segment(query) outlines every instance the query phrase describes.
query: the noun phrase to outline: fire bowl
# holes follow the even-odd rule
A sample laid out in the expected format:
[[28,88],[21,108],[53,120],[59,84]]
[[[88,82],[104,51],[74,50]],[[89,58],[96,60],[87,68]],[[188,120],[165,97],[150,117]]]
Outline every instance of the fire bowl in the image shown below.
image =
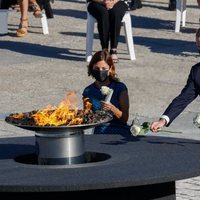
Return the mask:
[[113,118],[109,113],[104,111],[100,111],[93,113],[89,113],[83,120],[84,124],[73,125],[49,126],[48,125],[44,126],[40,126],[36,125],[32,116],[36,111],[29,112],[23,113],[24,118],[16,118],[12,117],[16,114],[11,114],[5,118],[5,121],[10,124],[24,129],[30,130],[35,132],[35,142],[36,152],[38,159],[38,165],[61,165],[78,164],[87,162],[85,158],[84,135],[83,130],[93,128],[98,125],[108,122]]
[[[22,113],[24,117],[18,118],[12,117],[20,113],[12,113],[8,116],[5,117],[5,121],[10,124],[21,128],[38,132],[43,132],[51,134],[52,133],[60,131],[62,132],[66,132],[65,134],[69,133],[69,134],[87,129],[92,128],[103,123],[110,122],[108,121],[112,120],[112,115],[108,112],[101,110],[95,111],[91,111],[81,117],[83,118],[83,122],[80,124],[67,125],[65,124],[57,126],[53,125],[47,125],[43,126],[37,125],[34,121],[33,114],[37,113],[37,110],[35,111],[26,112]],[[82,110],[77,111],[82,113]]]

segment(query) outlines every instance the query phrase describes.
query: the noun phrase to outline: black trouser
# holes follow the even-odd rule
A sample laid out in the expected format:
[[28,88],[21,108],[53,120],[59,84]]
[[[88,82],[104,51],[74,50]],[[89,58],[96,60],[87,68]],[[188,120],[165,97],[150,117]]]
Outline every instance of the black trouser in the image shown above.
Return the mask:
[[96,18],[97,22],[97,27],[102,48],[102,49],[107,48],[108,50],[109,44],[109,40],[110,42],[110,48],[117,48],[120,34],[121,26],[121,22],[123,17],[125,13],[128,9],[128,7],[126,3],[122,1],[118,1],[114,6],[112,9],[108,10],[101,4],[93,2],[89,3],[88,7],[88,11],[92,16]]
[[53,12],[50,2],[50,0],[36,0],[39,5],[42,11],[44,8],[46,16],[49,20],[49,18],[54,18]]
[[8,9],[11,5],[13,5],[17,4],[17,0],[0,0],[0,8],[4,9]]

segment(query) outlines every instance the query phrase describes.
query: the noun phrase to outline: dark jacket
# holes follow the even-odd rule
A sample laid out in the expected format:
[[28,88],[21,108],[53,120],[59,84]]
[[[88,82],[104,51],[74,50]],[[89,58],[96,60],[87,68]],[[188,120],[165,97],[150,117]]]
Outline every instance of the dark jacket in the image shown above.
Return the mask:
[[170,120],[169,124],[166,126],[169,126],[172,121],[190,104],[199,94],[200,96],[200,63],[198,63],[192,67],[189,74],[186,85],[185,86],[182,90],[180,94],[176,97],[173,100],[169,105],[163,114],[168,116]]

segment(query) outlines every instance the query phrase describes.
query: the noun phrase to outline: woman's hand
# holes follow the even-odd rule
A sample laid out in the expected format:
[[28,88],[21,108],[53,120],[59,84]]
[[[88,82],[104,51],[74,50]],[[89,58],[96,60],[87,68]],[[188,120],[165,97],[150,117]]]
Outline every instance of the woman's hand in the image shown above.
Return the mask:
[[115,107],[112,103],[103,101],[101,101],[101,105],[103,110],[109,111],[113,112],[113,111]]
[[101,101],[101,105],[103,110],[108,111],[110,111],[113,115],[114,116],[118,119],[123,122],[124,122],[128,121],[125,119],[125,121],[122,117],[123,114],[121,110],[120,110],[111,103],[109,102]]

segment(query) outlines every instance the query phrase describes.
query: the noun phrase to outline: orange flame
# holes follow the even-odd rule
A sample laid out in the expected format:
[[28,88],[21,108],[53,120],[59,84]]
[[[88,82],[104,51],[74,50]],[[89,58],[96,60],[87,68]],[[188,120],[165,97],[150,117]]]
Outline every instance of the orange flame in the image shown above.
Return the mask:
[[92,105],[89,100],[91,100],[89,98],[85,98],[83,99],[84,103],[84,113],[87,114],[85,113],[89,112],[90,109],[91,111]]
[[[42,126],[49,125],[53,125],[57,126],[65,124],[68,125],[74,125],[81,124],[83,121],[83,119],[81,115],[77,116],[78,111],[77,102],[77,98],[76,94],[72,91],[67,93],[65,100],[60,103],[58,107],[54,107],[50,105],[45,109],[39,111],[33,115],[34,120],[36,124]],[[84,99],[84,105],[85,109],[81,112],[83,112],[82,114],[86,113],[91,109],[92,105],[93,104],[89,103],[89,99],[87,98],[88,99]]]
[[[47,125],[51,126],[52,125],[56,126],[63,125],[75,125],[82,124],[84,115],[88,113],[91,109],[92,105],[89,100],[89,98],[84,98],[83,100],[84,106],[84,110],[78,110],[77,103],[77,97],[75,93],[76,92],[71,91],[67,93],[65,100],[60,103],[58,107],[49,105],[44,109],[40,110],[33,114],[32,115],[33,118],[36,125],[43,126]],[[25,117],[25,113],[15,113],[17,114],[12,114],[12,117],[16,119],[20,119],[24,117]]]
[[17,114],[12,114],[12,117],[16,119],[19,119],[23,117],[24,115],[24,113],[15,113]]

